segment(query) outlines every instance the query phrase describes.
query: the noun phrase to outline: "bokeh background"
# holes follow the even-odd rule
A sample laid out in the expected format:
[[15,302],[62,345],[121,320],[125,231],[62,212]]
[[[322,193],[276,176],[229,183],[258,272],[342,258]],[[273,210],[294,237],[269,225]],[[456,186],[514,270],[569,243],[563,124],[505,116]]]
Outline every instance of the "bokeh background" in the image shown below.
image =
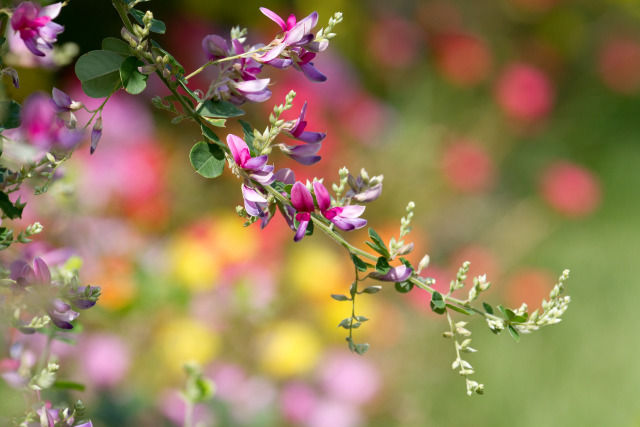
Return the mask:
[[[455,348],[441,336],[447,320],[430,312],[426,293],[397,294],[392,287],[358,300],[360,314],[372,319],[357,330],[357,340],[370,342],[372,349],[363,357],[350,354],[337,323],[350,314],[349,304],[333,301],[330,293],[347,293],[352,271],[343,251],[319,234],[294,245],[291,230],[280,220],[261,231],[256,225],[245,229],[233,208],[242,202],[238,181],[227,171],[221,179],[207,181],[192,170],[187,153],[201,137],[191,124],[170,125],[170,116],[151,108],[150,96],[164,92],[156,79],[141,96],[115,96],[104,111],[104,135],[94,156],[81,146],[48,196],[30,197],[24,219],[44,222],[46,232],[24,250],[52,261],[82,262],[81,279],[103,289],[98,307],[82,316],[83,328],[74,347],[59,343],[54,350],[62,358],[65,378],[86,383],[88,391],[56,397],[85,400],[95,426],[181,426],[183,407],[177,391],[185,381],[180,365],[187,360],[197,360],[218,388],[213,401],[197,407],[197,418],[209,426],[373,426],[636,426],[640,424],[637,310],[640,293],[635,272],[640,236],[637,189],[640,185],[640,7],[633,0],[371,1],[322,0],[253,2],[165,1],[142,3],[168,24],[167,34],[156,39],[191,71],[206,60],[199,43],[206,34],[227,35],[232,25],[248,26],[252,43],[269,41],[279,28],[258,11],[259,5],[301,18],[317,9],[322,25],[337,10],[346,16],[330,49],[317,57],[316,67],[330,78],[325,84],[312,84],[294,70],[273,73],[273,97],[262,105],[247,106],[248,120],[258,128],[266,127],[268,113],[292,88],[299,92],[290,119],[307,100],[309,130],[327,131],[320,164],[296,170],[298,179],[321,177],[333,183],[341,166],[385,175],[383,196],[365,211],[370,224],[388,238],[396,233],[408,200],[417,205],[411,240],[415,242],[414,264],[428,252],[432,262],[425,272],[445,288],[464,259],[471,261],[471,275],[487,274],[493,286],[486,299],[493,304],[539,306],[564,268],[572,269],[568,290],[573,300],[563,322],[515,342],[507,335],[493,335],[479,319],[469,324],[478,353],[468,356],[487,394],[467,398],[463,379],[450,369]],[[67,27],[60,42],[76,41],[80,53],[99,48],[102,36],[119,36],[118,16],[107,1],[71,1],[59,20]],[[84,99],[71,69],[33,69],[20,67],[22,88],[15,97],[57,86],[94,108],[99,102]],[[0,387],[0,407],[5,411],[21,409],[21,398]],[[351,242],[362,245],[365,233],[350,233]],[[286,158],[272,156],[278,167],[292,166]],[[206,75],[195,84],[206,85]]]

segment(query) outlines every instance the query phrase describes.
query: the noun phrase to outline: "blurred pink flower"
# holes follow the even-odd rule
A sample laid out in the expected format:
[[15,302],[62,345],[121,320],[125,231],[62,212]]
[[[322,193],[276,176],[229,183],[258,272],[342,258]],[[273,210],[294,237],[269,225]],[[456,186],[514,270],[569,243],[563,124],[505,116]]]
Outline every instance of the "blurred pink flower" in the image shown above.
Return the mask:
[[19,33],[27,48],[36,56],[45,56],[44,51],[50,51],[53,47],[53,43],[57,41],[57,36],[63,31],[64,27],[52,21],[55,18],[59,15],[62,7],[62,3],[55,3],[48,6],[42,7],[31,2],[22,2],[13,12],[11,19],[11,26],[13,30]]
[[478,144],[474,141],[463,139],[455,141],[447,146],[443,155],[442,166],[442,171],[447,182],[454,188],[463,192],[473,193],[477,193],[488,190],[493,184],[495,180],[495,166],[493,160],[485,150]]
[[363,417],[359,410],[346,403],[332,400],[323,400],[318,402],[307,421],[302,424],[306,427],[355,427],[363,425]]
[[609,40],[601,47],[598,59],[598,71],[603,82],[611,89],[622,94],[631,95],[638,93],[640,89],[640,41],[635,38],[620,36]]
[[583,217],[593,212],[601,202],[601,189],[599,180],[591,171],[581,166],[565,161],[557,161],[546,168],[541,175],[540,184],[540,190],[543,197],[550,206],[563,215],[573,218]]
[[303,424],[305,420],[309,419],[318,399],[314,390],[309,385],[302,383],[297,382],[286,384],[283,388],[280,398],[280,405],[283,416],[288,423],[297,424]]
[[508,117],[524,122],[534,122],[544,118],[550,113],[554,102],[554,90],[548,77],[543,71],[529,64],[516,62],[509,65],[504,69],[498,79],[496,86],[496,96],[499,106]]
[[541,301],[548,298],[549,293],[556,282],[556,277],[549,272],[544,270],[531,268],[525,268],[514,273],[508,280],[505,290],[508,307],[519,307],[523,302],[527,304],[529,308],[530,313],[541,306]]
[[91,384],[96,387],[111,387],[116,385],[124,378],[128,371],[130,364],[131,355],[127,344],[117,335],[105,334],[94,334],[94,335],[83,337],[80,342],[80,348],[82,371],[86,373]]
[[319,374],[321,384],[323,389],[331,398],[349,405],[364,405],[372,401],[382,386],[380,374],[375,366],[370,360],[351,353],[338,351],[324,357]]
[[[178,390],[168,390],[163,393],[159,401],[160,412],[176,426],[183,426],[186,412],[186,405]],[[208,426],[215,425],[214,420],[214,416],[209,408],[203,404],[197,404],[194,408],[193,421],[195,425],[204,425]]]

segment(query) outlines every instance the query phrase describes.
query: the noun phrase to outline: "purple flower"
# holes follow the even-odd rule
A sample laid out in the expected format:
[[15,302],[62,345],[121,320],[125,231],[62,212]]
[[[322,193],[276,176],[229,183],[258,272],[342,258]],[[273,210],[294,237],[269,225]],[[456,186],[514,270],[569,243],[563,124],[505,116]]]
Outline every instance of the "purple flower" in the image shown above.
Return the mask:
[[311,214],[315,210],[313,198],[309,190],[305,185],[298,181],[293,186],[291,190],[291,203],[297,212],[295,219],[300,222],[298,228],[294,237],[294,241],[297,242],[301,240],[304,236],[309,223],[311,220]]
[[[236,83],[229,83],[228,86],[239,93],[243,99],[240,103],[244,103],[244,100],[248,100],[252,102],[262,102],[270,98],[272,93],[267,87],[269,83],[270,79],[266,78],[267,79],[257,79],[244,81]],[[238,103],[237,101],[233,103]]]
[[83,288],[72,289],[69,294],[68,298],[77,309],[84,310],[91,308],[95,305],[100,294],[101,288],[98,286],[87,286]]
[[203,38],[202,43],[202,48],[209,60],[216,60],[224,58],[228,56],[229,47],[227,41],[223,38],[217,35],[208,35]]
[[331,204],[331,199],[327,190],[321,182],[315,181],[313,184],[314,191],[319,208],[322,214],[337,227],[344,231],[349,231],[363,227],[367,224],[367,220],[358,217],[365,211],[365,206],[342,206],[330,208]]
[[323,82],[327,80],[327,77],[315,68],[313,62],[310,61],[315,58],[316,54],[301,48],[292,48],[293,67],[302,72],[310,81],[317,82]]
[[251,157],[250,151],[246,142],[242,139],[230,133],[227,137],[227,143],[229,147],[235,163],[242,169],[248,172],[250,178],[262,184],[269,184],[274,181],[273,172],[274,167],[266,164],[268,156],[264,155],[256,157]]
[[90,154],[94,153],[97,147],[99,141],[102,135],[102,127],[103,129],[102,121],[102,117],[99,117],[95,122],[93,128],[92,127],[91,137]]
[[294,146],[283,146],[282,151],[294,160],[301,164],[306,165],[311,165],[316,163],[321,160],[321,156],[315,155],[321,147],[321,143],[313,143]]
[[[74,424],[74,418],[70,417],[64,420],[60,420],[60,409],[51,409],[45,405],[41,408],[36,411],[40,416],[42,420],[44,417],[47,421],[46,427],[51,427],[57,426],[64,427],[69,427],[73,426],[80,427],[91,427],[93,426],[91,421],[88,421],[81,424]],[[38,422],[38,424],[28,424],[29,426],[33,425],[36,426],[45,425]]]
[[83,104],[80,102],[73,101],[71,97],[64,92],[54,87],[52,91],[52,95],[51,104],[54,109],[56,113],[62,113],[76,111],[83,108]]
[[381,281],[398,282],[402,282],[407,280],[411,276],[413,272],[413,268],[407,267],[404,264],[396,267],[392,267],[385,275],[377,272],[372,272],[369,276],[373,278]]
[[303,46],[309,44],[314,40],[314,36],[309,32],[316,26],[318,19],[318,13],[314,12],[297,23],[294,15],[290,15],[286,22],[278,15],[267,8],[261,7],[261,12],[280,26],[283,32],[283,37],[276,40],[276,45],[269,51],[263,55],[256,58],[259,62],[267,63],[275,59],[288,47]]
[[57,3],[47,6],[41,8],[37,5],[31,2],[23,2],[15,9],[11,18],[11,25],[14,31],[19,32],[21,38],[24,42],[26,47],[36,56],[45,56],[44,52],[53,49],[53,43],[57,41],[57,37],[65,28],[51,20],[55,18],[60,14],[62,3]]
[[306,115],[307,102],[305,102],[301,110],[300,115],[297,120],[291,122],[283,129],[283,133],[295,139],[308,143],[318,143],[325,139],[326,133],[304,131],[308,123],[304,120]]

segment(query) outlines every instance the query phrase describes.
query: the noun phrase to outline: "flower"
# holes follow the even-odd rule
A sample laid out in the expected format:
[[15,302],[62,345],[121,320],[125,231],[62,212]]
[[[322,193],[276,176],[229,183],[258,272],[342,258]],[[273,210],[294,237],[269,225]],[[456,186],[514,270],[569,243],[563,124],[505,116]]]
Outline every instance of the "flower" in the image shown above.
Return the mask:
[[345,231],[349,231],[363,227],[367,224],[367,220],[358,217],[364,212],[365,207],[357,205],[341,206],[330,208],[331,204],[331,199],[327,190],[321,182],[315,181],[313,184],[314,191],[319,208],[322,214],[337,227]]
[[300,241],[304,236],[309,223],[311,219],[311,214],[315,209],[313,198],[309,190],[305,185],[298,181],[293,186],[291,190],[291,203],[297,212],[295,219],[300,222],[294,238],[295,242]]
[[296,18],[293,14],[289,16],[286,22],[278,15],[267,8],[261,7],[260,10],[263,14],[278,24],[284,33],[282,39],[275,39],[275,46],[269,51],[263,55],[256,58],[260,62],[266,63],[277,58],[287,47],[308,45],[314,40],[314,36],[310,32],[313,27],[317,24],[318,18],[318,13],[314,12],[297,23]]
[[294,160],[301,164],[306,165],[311,165],[316,163],[321,160],[321,156],[315,155],[321,147],[321,143],[311,143],[309,144],[300,145],[294,146],[286,146],[286,145],[282,148],[282,151]]
[[51,104],[56,113],[62,113],[76,111],[83,108],[83,103],[75,101],[68,95],[64,92],[54,87],[52,91],[52,98],[50,101]]
[[377,272],[373,272],[369,274],[369,277],[382,281],[397,282],[402,282],[406,280],[411,276],[413,272],[412,268],[408,267],[403,264],[399,266],[391,268],[386,274],[382,274]]
[[299,116],[297,120],[289,122],[284,126],[283,131],[284,134],[292,138],[308,143],[318,143],[325,139],[326,133],[304,131],[308,123],[304,120],[306,115],[307,102],[305,102],[302,108]]
[[248,146],[244,140],[232,134],[227,135],[227,142],[233,157],[235,163],[242,169],[248,172],[250,178],[262,184],[269,184],[274,181],[273,174],[274,167],[271,165],[266,165],[268,155],[263,155],[256,157],[252,157]]
[[266,78],[267,79],[258,79],[250,80],[234,83],[229,82],[228,86],[234,91],[238,93],[242,98],[233,98],[229,100],[235,104],[241,105],[246,100],[254,102],[262,102],[270,98],[272,93],[267,87],[269,83],[270,79]]
[[293,63],[293,67],[302,72],[310,81],[317,82],[323,82],[327,80],[327,77],[315,68],[313,62],[310,61],[315,58],[316,54],[300,47],[291,49],[294,61]]
[[36,56],[45,56],[44,51],[53,49],[52,43],[57,42],[57,37],[65,28],[51,20],[58,16],[62,7],[62,3],[57,3],[47,6],[41,8],[37,5],[31,2],[23,2],[15,9],[11,18],[11,25],[14,31],[19,32],[21,38],[24,42],[26,47]]

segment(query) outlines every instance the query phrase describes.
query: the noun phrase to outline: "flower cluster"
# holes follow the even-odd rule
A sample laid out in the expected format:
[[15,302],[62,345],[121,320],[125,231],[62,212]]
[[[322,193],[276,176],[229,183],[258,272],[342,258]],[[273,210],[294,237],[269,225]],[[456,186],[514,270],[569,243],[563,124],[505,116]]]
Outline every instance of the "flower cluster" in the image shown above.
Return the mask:
[[31,2],[23,2],[14,10],[11,19],[11,26],[14,31],[18,32],[25,45],[34,55],[41,56],[45,56],[45,52],[50,51],[57,40],[57,37],[65,28],[51,20],[55,18],[59,15],[62,7],[62,3],[57,3],[42,7]]

